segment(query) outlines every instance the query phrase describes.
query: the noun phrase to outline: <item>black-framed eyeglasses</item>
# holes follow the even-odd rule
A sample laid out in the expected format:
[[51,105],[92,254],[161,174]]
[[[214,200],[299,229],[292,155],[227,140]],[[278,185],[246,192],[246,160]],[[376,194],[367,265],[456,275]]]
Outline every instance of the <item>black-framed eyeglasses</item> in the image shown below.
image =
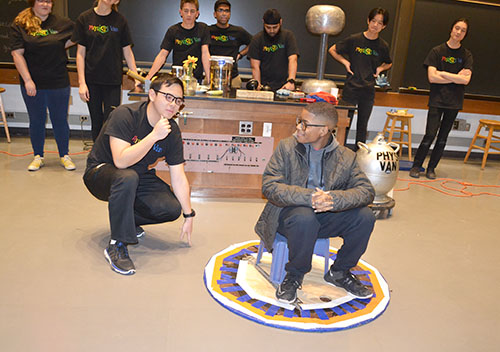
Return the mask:
[[52,0],[36,0],[37,3],[43,3],[52,4]]
[[220,8],[216,10],[218,11],[216,12],[221,13],[230,13],[231,11],[231,10],[227,8],[228,9]]
[[308,127],[325,127],[328,125],[322,124],[314,124],[308,123],[308,122],[303,120],[298,117],[297,116],[296,122],[296,126],[300,125],[300,128],[305,131]]
[[175,102],[175,104],[179,106],[183,104],[184,102],[184,98],[182,97],[177,97],[169,93],[163,92],[159,90],[155,90],[155,92],[160,94],[164,96],[169,103],[174,102]]

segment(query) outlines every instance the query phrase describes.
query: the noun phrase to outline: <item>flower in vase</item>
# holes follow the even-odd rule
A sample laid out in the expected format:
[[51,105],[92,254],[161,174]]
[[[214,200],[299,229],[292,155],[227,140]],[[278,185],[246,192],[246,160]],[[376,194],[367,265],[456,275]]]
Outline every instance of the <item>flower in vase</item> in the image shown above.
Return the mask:
[[188,57],[187,59],[183,61],[183,66],[186,70],[191,69],[189,70],[193,70],[195,69],[197,65],[196,63],[198,60],[198,58],[193,56],[188,55]]

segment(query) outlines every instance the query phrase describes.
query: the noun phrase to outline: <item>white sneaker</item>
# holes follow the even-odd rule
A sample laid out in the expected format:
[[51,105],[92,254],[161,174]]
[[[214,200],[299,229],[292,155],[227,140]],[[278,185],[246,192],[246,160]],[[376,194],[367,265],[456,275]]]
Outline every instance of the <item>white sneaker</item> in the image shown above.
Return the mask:
[[39,155],[35,155],[35,156],[32,162],[29,164],[28,169],[30,171],[36,171],[40,169],[40,168],[44,166],[43,157],[42,157]]
[[72,171],[76,169],[76,167],[69,155],[65,155],[65,156],[60,158],[61,165],[64,166],[65,169],[69,171]]

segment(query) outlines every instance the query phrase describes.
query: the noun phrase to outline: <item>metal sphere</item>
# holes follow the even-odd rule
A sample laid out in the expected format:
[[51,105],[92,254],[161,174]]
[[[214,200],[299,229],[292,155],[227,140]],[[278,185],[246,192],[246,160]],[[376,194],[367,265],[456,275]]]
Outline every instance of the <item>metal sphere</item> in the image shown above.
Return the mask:
[[322,79],[323,80],[313,79],[308,79],[303,81],[301,88],[302,91],[309,94],[312,93],[319,92],[321,91],[329,93],[331,92],[331,88],[335,88],[337,87],[334,81]]
[[329,5],[314,5],[306,12],[306,26],[309,31],[314,34],[322,34],[335,35],[341,32],[345,25],[345,14],[340,7]]

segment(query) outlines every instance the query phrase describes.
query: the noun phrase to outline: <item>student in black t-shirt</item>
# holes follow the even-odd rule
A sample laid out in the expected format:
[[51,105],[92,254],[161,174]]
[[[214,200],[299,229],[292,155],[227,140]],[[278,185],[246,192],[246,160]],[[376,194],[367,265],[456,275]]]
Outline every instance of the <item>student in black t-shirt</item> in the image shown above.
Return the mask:
[[129,69],[137,73],[135,59],[131,47],[133,45],[127,21],[117,10],[118,0],[99,0],[94,3],[94,7],[84,12],[78,17],[73,35],[71,40],[78,44],[76,60],[78,74],[80,98],[87,103],[91,119],[93,141],[95,141],[103,125],[112,109],[121,103],[121,90],[123,69],[122,62],[124,57]]
[[[184,171],[183,145],[180,130],[173,118],[184,103],[182,80],[169,74],[163,74],[152,82],[149,92],[149,101],[145,102],[119,106],[111,114],[98,137],[88,158],[86,171],[83,178],[88,190],[98,199],[109,202],[109,215],[111,230],[111,239],[104,253],[113,270],[121,274],[127,275],[135,273],[135,267],[128,254],[127,244],[136,244],[144,232],[140,225],[155,224],[172,221],[179,217],[182,212],[185,219],[181,232],[181,239],[185,237],[190,245],[193,223],[194,211],[191,207],[190,194],[190,187]],[[169,167],[172,188],[158,177],[151,165],[164,158]]]
[[[386,9],[379,8],[375,8],[370,11],[367,20],[368,27],[366,31],[352,35],[341,41],[333,45],[329,50],[330,55],[335,59],[344,65],[347,71],[347,78],[342,93],[341,105],[357,105],[358,114],[357,119],[356,138],[354,150],[358,149],[357,142],[366,142],[368,121],[370,117],[374,104],[375,90],[375,78],[382,72],[390,69],[392,65],[392,61],[390,57],[388,44],[379,36],[380,32],[386,27],[389,20],[389,15]],[[354,115],[354,110],[349,110],[350,123]]]
[[9,37],[11,53],[16,67],[20,75],[20,85],[23,98],[27,108],[30,122],[29,126],[31,141],[35,157],[28,167],[28,171],[38,171],[44,164],[45,127],[48,108],[59,153],[61,164],[68,170],[75,170],[75,166],[68,154],[69,132],[69,126],[67,121],[70,90],[69,78],[66,66],[67,62],[66,48],[72,44],[70,39],[74,24],[71,20],[57,16],[51,13],[53,2],[49,0],[27,0],[30,6],[18,14],[13,23]]
[[161,45],[161,50],[157,55],[147,76],[146,79],[151,79],[163,66],[170,52],[173,51],[173,65],[182,66],[188,55],[198,58],[196,69],[194,71],[195,78],[200,82],[203,78],[203,72],[205,72],[205,82],[209,84],[210,76],[210,55],[209,51],[210,37],[210,33],[206,24],[202,22],[195,22],[199,15],[199,5],[198,0],[181,0],[179,13],[183,21],[168,28]]
[[[248,45],[252,38],[251,34],[249,33],[242,27],[229,24],[231,13],[231,4],[226,0],[217,0],[214,5],[214,17],[217,21],[217,23],[209,27],[211,37],[210,52],[211,55],[222,56],[228,56],[233,57],[234,62],[231,74],[231,87],[236,88],[241,88],[241,77],[239,76],[237,62],[247,54],[248,50]],[[244,46],[244,47],[240,52],[240,46]]]
[[249,47],[248,56],[250,59],[252,71],[252,78],[259,82],[259,90],[264,86],[270,86],[272,90],[285,89],[294,90],[299,52],[294,34],[290,31],[282,29],[282,19],[280,13],[275,9],[269,9],[264,13],[263,20],[263,30],[253,37]]
[[468,19],[462,18],[453,22],[450,32],[450,37],[448,41],[433,48],[426,57],[424,65],[427,69],[427,74],[430,84],[429,107],[425,134],[415,156],[409,175],[417,179],[420,175],[420,169],[433,141],[437,137],[426,171],[426,177],[430,179],[436,179],[435,170],[442,156],[450,132],[459,110],[463,108],[464,90],[471,80],[473,60],[471,52],[467,49],[462,47],[461,43],[468,33],[469,29]]

